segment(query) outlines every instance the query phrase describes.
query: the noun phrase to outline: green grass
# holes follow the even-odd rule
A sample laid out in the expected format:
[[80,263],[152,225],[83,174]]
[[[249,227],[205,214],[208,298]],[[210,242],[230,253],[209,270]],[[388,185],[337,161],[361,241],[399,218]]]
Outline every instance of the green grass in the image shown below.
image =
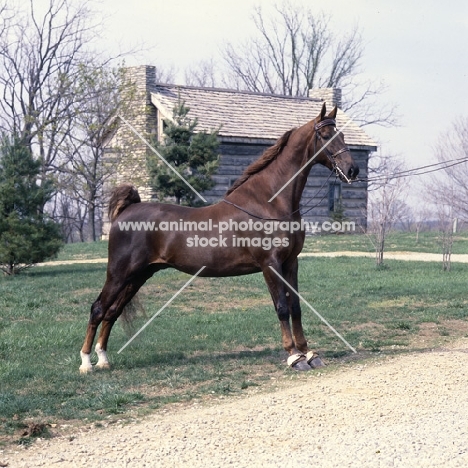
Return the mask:
[[99,241],[97,242],[76,243],[70,244],[66,244],[57,255],[57,258],[51,260],[58,261],[81,260],[88,259],[107,258],[107,241]]
[[[348,251],[375,252],[375,249],[370,237],[364,234],[346,235],[330,235],[307,236],[303,252],[319,252]],[[436,232],[424,232],[419,234],[419,239],[416,241],[416,233],[402,232],[390,232],[386,238],[385,245],[385,251],[391,252],[400,251],[431,253],[440,253],[442,252],[439,240],[439,234]],[[468,254],[468,233],[464,232],[454,235],[453,254]]]
[[[105,278],[105,266],[100,264],[36,267],[16,277],[0,277],[0,442],[28,443],[29,437],[21,436],[30,425],[47,428],[47,424],[97,424],[142,414],[169,403],[223,395],[238,395],[252,388],[265,388],[272,379],[313,379],[313,373],[298,375],[286,368],[278,323],[262,274],[233,278],[197,279],[135,340],[120,354],[116,353],[128,338],[120,323],[114,327],[109,348],[112,370],[79,375],[79,356],[91,304],[97,296]],[[468,334],[466,286],[468,281],[468,264],[453,264],[451,272],[443,272],[439,263],[386,261],[386,268],[376,269],[372,258],[303,258],[300,262],[300,289],[303,295],[359,352],[358,357],[428,348]],[[307,307],[303,306],[304,328],[310,344],[320,350],[330,364],[340,364],[356,357]],[[141,299],[149,318],[189,279],[188,275],[167,269],[149,280],[142,291]],[[96,256],[105,244],[67,246],[64,255],[85,255],[87,246]],[[136,331],[148,319],[140,316],[134,326]]]

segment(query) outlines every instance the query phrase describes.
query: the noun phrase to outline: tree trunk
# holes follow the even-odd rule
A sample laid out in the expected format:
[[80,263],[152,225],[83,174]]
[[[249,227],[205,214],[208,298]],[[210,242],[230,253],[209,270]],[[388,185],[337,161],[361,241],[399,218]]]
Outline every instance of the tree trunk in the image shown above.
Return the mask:
[[96,241],[96,232],[95,207],[93,203],[91,203],[89,207],[89,219],[91,234],[91,238],[93,242]]
[[383,226],[381,226],[379,232],[378,231],[378,236],[376,244],[376,265],[379,266],[383,265],[384,254],[385,234],[385,230]]
[[15,274],[14,264],[13,262],[9,262],[7,266],[6,273],[7,275],[11,276]]

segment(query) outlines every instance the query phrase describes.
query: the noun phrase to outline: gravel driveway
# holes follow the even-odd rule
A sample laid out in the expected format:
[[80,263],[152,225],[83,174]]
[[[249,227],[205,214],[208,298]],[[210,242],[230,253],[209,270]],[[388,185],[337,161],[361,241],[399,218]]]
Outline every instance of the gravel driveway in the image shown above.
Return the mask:
[[186,406],[175,406],[157,413],[140,422],[85,431],[77,429],[74,436],[39,441],[28,449],[20,449],[15,453],[0,453],[0,462],[9,463],[9,467],[213,467],[406,467],[468,467],[468,339],[463,339],[449,348],[415,354],[385,358],[366,364],[353,364],[325,373],[316,372],[307,375],[306,380],[289,387],[284,383],[274,392],[252,394],[246,397]]
[[[414,252],[408,252],[385,252],[384,255],[385,260],[423,261],[434,262],[442,262],[442,254]],[[341,256],[354,257],[360,257],[375,258],[375,253],[352,251],[337,251],[335,252],[304,252],[299,255],[299,257],[337,257]],[[50,261],[38,264],[38,266],[49,266],[96,263],[107,263],[108,259],[104,258],[73,260]],[[468,254],[451,254],[451,262],[468,263]]]

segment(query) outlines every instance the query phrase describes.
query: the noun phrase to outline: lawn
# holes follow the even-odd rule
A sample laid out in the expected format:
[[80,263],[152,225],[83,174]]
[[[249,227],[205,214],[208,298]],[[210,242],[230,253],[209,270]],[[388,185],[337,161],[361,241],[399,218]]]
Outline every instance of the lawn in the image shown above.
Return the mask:
[[97,242],[67,244],[58,254],[56,258],[52,260],[60,261],[81,260],[103,258],[107,257],[107,248],[108,244],[107,241],[99,241]]
[[[105,265],[99,264],[36,267],[16,277],[0,277],[0,443],[29,443],[32,436],[58,431],[62,424],[96,424],[138,416],[168,403],[242,394],[250,387],[266,387],[273,379],[304,380],[313,377],[313,373],[297,375],[286,367],[280,343],[280,330],[262,274],[233,278],[197,279],[135,340],[120,354],[116,354],[129,338],[120,322],[114,328],[109,347],[112,370],[79,375],[79,354],[91,304],[98,294],[105,277]],[[320,351],[332,368],[357,358],[429,348],[468,334],[466,285],[468,281],[468,264],[453,264],[451,272],[443,272],[440,263],[387,261],[385,268],[376,269],[373,259],[340,257],[336,258],[303,258],[300,262],[300,292],[359,352],[356,357],[307,307],[303,305],[304,327],[310,343]],[[174,270],[166,270],[153,277],[142,290],[141,297],[147,316],[138,318],[133,328],[137,331],[190,277]],[[105,256],[106,243],[67,246],[61,258],[93,258]],[[311,238],[308,242],[325,242],[324,250],[333,250],[341,236],[328,236],[324,238]],[[34,435],[31,426],[43,429]]]
[[[303,251],[306,252],[356,251],[369,252],[375,252],[375,248],[373,242],[372,237],[365,234],[357,234],[353,235],[330,235],[308,236]],[[416,238],[416,233],[408,232],[390,232],[386,238],[385,243],[385,251],[392,252],[398,252],[405,251],[409,252],[438,253],[442,252],[438,232],[422,232]],[[454,235],[453,254],[468,254],[468,232],[463,232]]]

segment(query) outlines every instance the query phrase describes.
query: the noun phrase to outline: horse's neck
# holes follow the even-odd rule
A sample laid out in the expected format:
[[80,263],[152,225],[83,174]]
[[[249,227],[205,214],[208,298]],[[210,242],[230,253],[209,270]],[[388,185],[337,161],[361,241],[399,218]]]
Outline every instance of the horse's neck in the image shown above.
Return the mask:
[[[307,142],[304,138],[299,146],[290,145],[296,149],[293,151],[287,148],[277,158],[271,168],[274,173],[282,175],[277,180],[278,186],[276,190],[278,201],[282,206],[287,206],[291,213],[292,212],[299,209],[299,205],[307,180],[311,168],[314,163],[309,164],[301,171],[299,170],[307,164],[306,153]],[[277,192],[282,189],[280,193]]]
[[301,132],[301,134],[292,135],[290,141],[279,155],[266,167],[258,173],[252,176],[237,189],[233,192],[231,198],[234,203],[240,203],[243,207],[248,199],[249,205],[257,205],[262,214],[265,210],[272,216],[286,216],[298,210],[303,191],[311,168],[314,163],[307,165],[303,171],[299,170],[307,163],[306,154],[306,149],[310,141],[310,132]]

